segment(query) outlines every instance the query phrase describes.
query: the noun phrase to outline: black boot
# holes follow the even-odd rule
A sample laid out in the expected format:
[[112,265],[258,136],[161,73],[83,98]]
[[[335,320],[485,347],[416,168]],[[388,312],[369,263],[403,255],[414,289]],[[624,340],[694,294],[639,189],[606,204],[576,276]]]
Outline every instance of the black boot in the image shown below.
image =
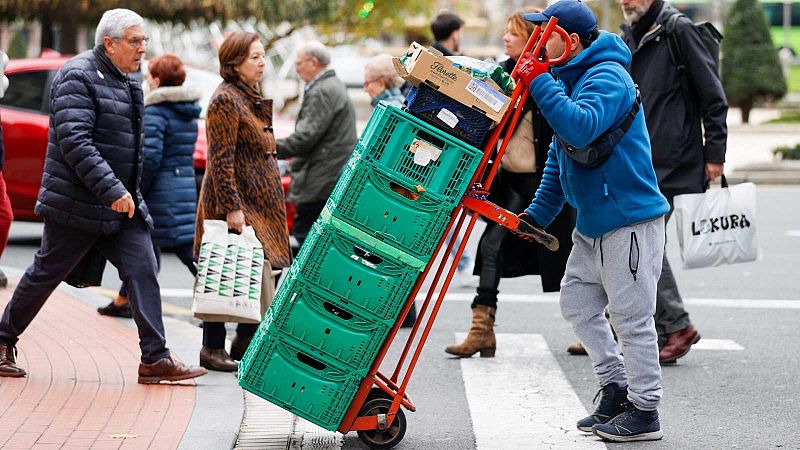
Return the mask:
[[599,404],[593,413],[577,422],[577,428],[582,431],[587,432],[593,432],[593,425],[607,423],[616,416],[625,412],[628,403],[627,398],[627,386],[620,386],[614,383],[610,383],[600,389],[595,397],[594,401],[597,402],[598,397],[600,397]]

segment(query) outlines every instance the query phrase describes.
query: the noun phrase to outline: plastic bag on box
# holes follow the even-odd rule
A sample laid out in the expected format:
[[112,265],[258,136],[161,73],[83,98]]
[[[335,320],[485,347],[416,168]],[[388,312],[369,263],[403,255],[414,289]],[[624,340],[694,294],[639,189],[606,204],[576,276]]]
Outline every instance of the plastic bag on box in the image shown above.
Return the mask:
[[468,73],[474,77],[483,80],[492,80],[505,94],[510,95],[513,91],[515,86],[515,82],[507,72],[501,67],[495,63],[488,61],[483,61],[473,58],[462,56],[448,56],[447,58],[458,68]]

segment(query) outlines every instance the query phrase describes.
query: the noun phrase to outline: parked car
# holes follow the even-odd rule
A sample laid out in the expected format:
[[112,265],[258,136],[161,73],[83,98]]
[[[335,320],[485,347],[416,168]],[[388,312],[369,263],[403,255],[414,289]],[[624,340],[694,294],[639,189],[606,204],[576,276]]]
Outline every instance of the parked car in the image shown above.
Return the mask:
[[[3,172],[15,219],[21,221],[42,221],[33,211],[40,186],[48,139],[49,119],[50,88],[55,74],[69,58],[57,54],[38,58],[10,60],[4,74],[9,78],[9,87],[0,103],[0,114],[2,125],[5,160]],[[198,123],[198,135],[194,156],[194,167],[199,190],[206,165],[207,144],[204,117],[208,102],[214,90],[222,80],[220,76],[214,73],[187,66],[186,84],[199,86],[203,92],[201,118]],[[287,164],[281,163],[281,175],[284,192],[288,190],[290,176]],[[287,224],[291,232],[294,216],[294,204],[287,203]]]

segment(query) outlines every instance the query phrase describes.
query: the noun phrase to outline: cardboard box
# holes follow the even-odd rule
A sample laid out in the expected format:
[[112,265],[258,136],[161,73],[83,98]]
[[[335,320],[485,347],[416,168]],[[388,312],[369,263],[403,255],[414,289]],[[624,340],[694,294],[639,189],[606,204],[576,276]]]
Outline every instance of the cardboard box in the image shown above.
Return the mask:
[[424,83],[445,95],[458,101],[466,106],[477,109],[496,123],[500,121],[511,103],[511,99],[488,84],[455,67],[452,62],[434,48],[426,48],[414,41],[407,51],[402,63],[400,58],[393,58],[396,71],[405,80],[415,86]]

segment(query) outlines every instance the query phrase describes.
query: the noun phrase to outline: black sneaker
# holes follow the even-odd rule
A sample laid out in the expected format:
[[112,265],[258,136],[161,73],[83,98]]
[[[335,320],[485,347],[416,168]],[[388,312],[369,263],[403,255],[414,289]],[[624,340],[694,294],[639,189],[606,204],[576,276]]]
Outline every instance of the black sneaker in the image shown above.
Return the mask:
[[594,425],[606,423],[618,415],[625,412],[627,403],[627,387],[620,386],[614,383],[610,383],[599,390],[594,399],[593,403],[597,403],[598,397],[600,397],[599,404],[593,413],[577,422],[577,428],[582,431],[592,433]]
[[657,410],[651,411],[644,411],[637,408],[630,403],[628,409],[607,423],[603,424],[598,424],[594,426],[594,433],[604,441],[623,442],[657,440],[662,439],[663,435],[660,426],[659,418]]
[[115,305],[113,301],[104,307],[98,307],[97,310],[99,314],[108,316],[124,318],[132,318],[132,312],[130,304],[128,303],[122,306]]

